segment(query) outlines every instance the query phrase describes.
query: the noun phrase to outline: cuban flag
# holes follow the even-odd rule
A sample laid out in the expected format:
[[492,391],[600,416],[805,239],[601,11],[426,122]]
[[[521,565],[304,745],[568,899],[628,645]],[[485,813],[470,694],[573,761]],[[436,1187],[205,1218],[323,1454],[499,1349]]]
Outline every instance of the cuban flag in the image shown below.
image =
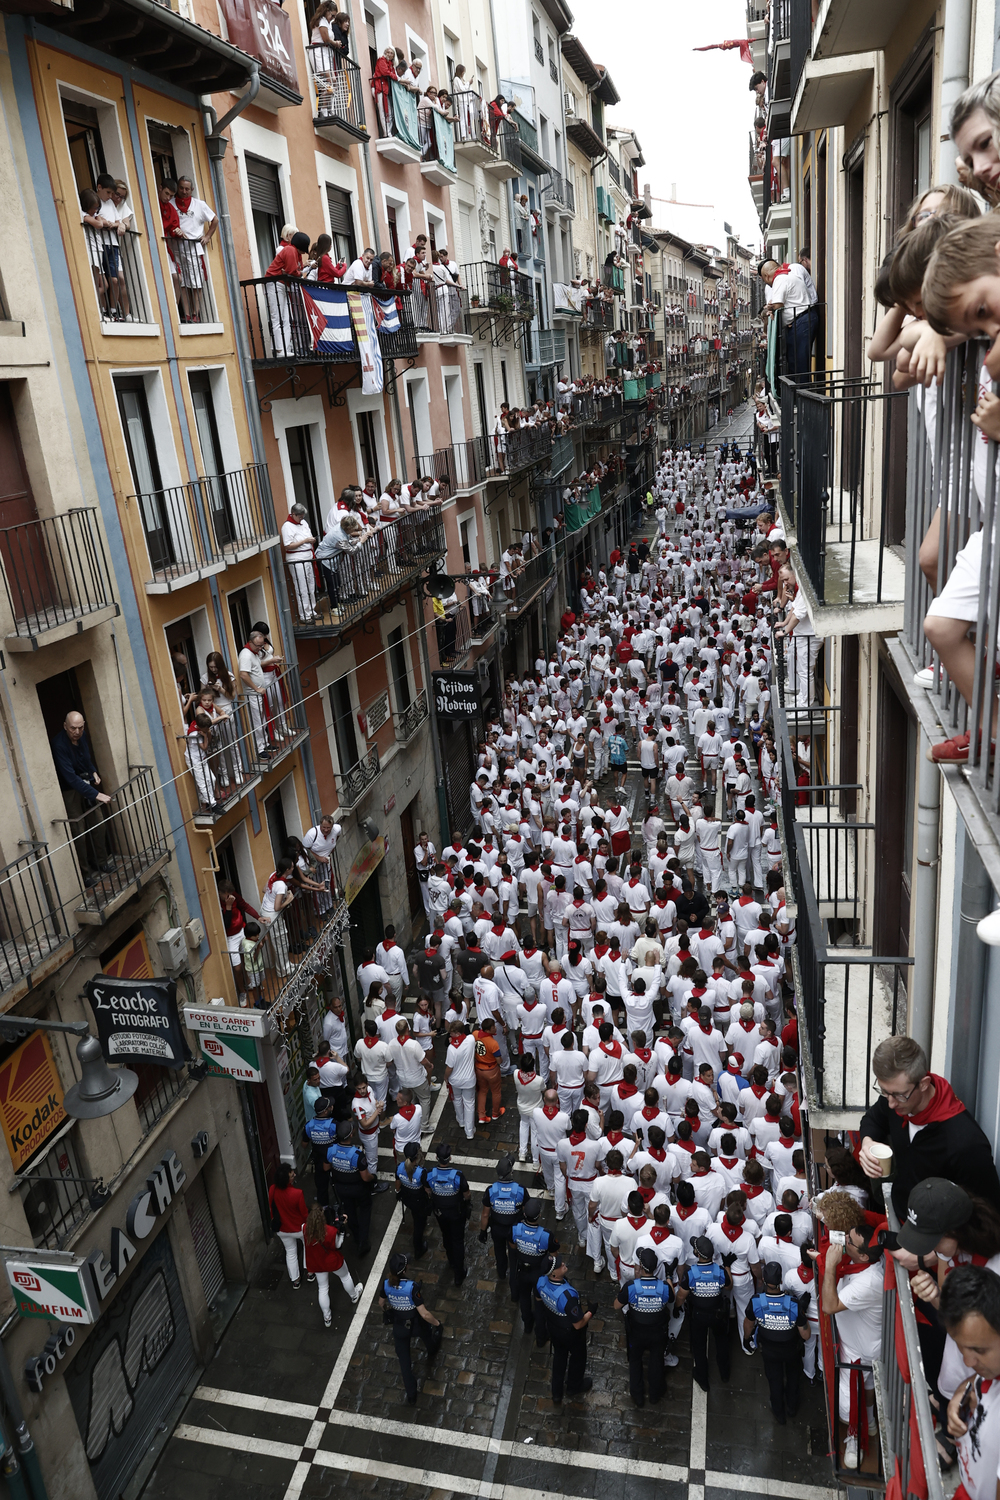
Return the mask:
[[307,315],[313,335],[313,346],[318,352],[353,351],[354,339],[346,289],[317,283],[310,283],[308,292],[303,292]]
[[379,332],[394,333],[400,330],[400,319],[399,310],[395,299],[385,301],[378,298],[373,298],[376,323]]

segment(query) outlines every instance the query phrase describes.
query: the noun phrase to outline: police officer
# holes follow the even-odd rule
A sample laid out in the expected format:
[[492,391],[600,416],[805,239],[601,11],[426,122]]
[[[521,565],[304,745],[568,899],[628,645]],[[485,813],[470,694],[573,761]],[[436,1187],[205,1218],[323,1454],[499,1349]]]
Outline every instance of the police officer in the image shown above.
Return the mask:
[[511,1300],[519,1305],[524,1332],[530,1332],[534,1327],[533,1295],[538,1279],[559,1247],[559,1242],[551,1233],[538,1224],[541,1208],[540,1201],[528,1199],[525,1203],[519,1220],[510,1229],[510,1280]]
[[655,1250],[647,1246],[636,1251],[637,1276],[619,1291],[614,1305],[617,1311],[625,1311],[631,1395],[634,1405],[640,1409],[645,1403],[643,1368],[643,1354],[648,1351],[649,1400],[654,1404],[665,1395],[664,1361],[673,1291],[669,1284],[656,1276],[657,1258]]
[[451,1147],[445,1141],[436,1147],[437,1165],[427,1172],[426,1185],[432,1208],[441,1230],[443,1245],[454,1276],[454,1284],[460,1287],[466,1276],[465,1253],[465,1226],[471,1214],[471,1194],[465,1175],[451,1165]]
[[423,1303],[421,1283],[405,1277],[408,1260],[404,1254],[398,1253],[391,1256],[379,1303],[383,1310],[384,1320],[392,1325],[394,1343],[401,1370],[407,1405],[416,1404],[418,1389],[412,1369],[410,1345],[414,1333],[424,1341],[429,1362],[439,1352],[442,1336],[441,1324]]
[[727,1290],[733,1285],[729,1269],[714,1262],[714,1245],[706,1236],[698,1236],[692,1242],[691,1247],[696,1257],[695,1263],[682,1269],[679,1279],[678,1305],[687,1305],[694,1379],[703,1390],[709,1390],[709,1369],[708,1352],[709,1334],[713,1336],[715,1357],[720,1379],[725,1382],[730,1376],[729,1309]]
[[426,1224],[431,1212],[426,1189],[427,1170],[421,1163],[421,1151],[417,1142],[408,1142],[404,1148],[402,1161],[397,1166],[395,1176],[395,1188],[398,1201],[410,1211],[413,1230],[414,1258],[419,1260],[426,1252]]
[[520,1219],[524,1205],[529,1195],[524,1186],[512,1180],[513,1158],[508,1154],[499,1159],[497,1166],[497,1179],[486,1191],[483,1198],[479,1238],[480,1243],[486,1244],[488,1233],[493,1239],[498,1281],[508,1277],[508,1249],[512,1226]]
[[763,1269],[764,1290],[753,1297],[744,1320],[743,1334],[745,1347],[748,1351],[755,1328],[769,1386],[772,1412],[779,1425],[785,1425],[787,1416],[795,1417],[798,1408],[803,1347],[810,1334],[807,1311],[811,1295],[807,1293],[798,1299],[781,1291],[784,1269],[778,1262],[768,1262]]
[[587,1327],[598,1305],[592,1301],[584,1312],[577,1292],[566,1280],[566,1261],[557,1253],[551,1259],[547,1271],[539,1277],[535,1288],[533,1302],[536,1324],[536,1345],[542,1347],[547,1340],[552,1346],[551,1394],[554,1402],[562,1403],[564,1391],[571,1396],[583,1395],[592,1388],[592,1379],[585,1375],[587,1355]]
[[330,1166],[328,1160],[329,1147],[335,1143],[337,1135],[337,1123],[333,1116],[333,1108],[331,1100],[321,1095],[316,1101],[314,1118],[306,1123],[304,1130],[310,1144],[314,1171],[316,1199],[324,1208],[330,1205]]
[[358,1144],[355,1119],[338,1123],[335,1144],[328,1149],[327,1156],[330,1168],[330,1180],[347,1220],[349,1230],[356,1242],[360,1256],[369,1253],[372,1194],[376,1179],[368,1169],[364,1149]]

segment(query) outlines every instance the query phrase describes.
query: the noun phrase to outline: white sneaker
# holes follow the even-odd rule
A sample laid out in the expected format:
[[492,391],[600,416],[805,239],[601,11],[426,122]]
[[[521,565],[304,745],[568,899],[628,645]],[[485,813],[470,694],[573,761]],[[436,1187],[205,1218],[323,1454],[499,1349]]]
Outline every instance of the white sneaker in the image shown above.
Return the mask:
[[595,1274],[602,1272],[606,1267],[607,1263],[604,1257],[602,1257],[594,1262],[594,1268]]
[[926,667],[915,673],[912,680],[914,685],[926,689],[932,689],[935,685],[935,673],[934,669],[930,667]]
[[524,1162],[527,1158],[527,1154],[525,1150],[520,1150],[518,1154],[518,1162]]
[[859,1451],[858,1440],[856,1436],[848,1436],[845,1441],[843,1463],[845,1468],[850,1469],[857,1469],[859,1462]]
[[666,1367],[671,1368],[676,1367],[679,1363],[679,1357],[675,1354],[668,1352],[665,1356],[664,1362]]
[[363,1282],[355,1283],[355,1295],[351,1298],[352,1304],[357,1304],[362,1294],[364,1284]]

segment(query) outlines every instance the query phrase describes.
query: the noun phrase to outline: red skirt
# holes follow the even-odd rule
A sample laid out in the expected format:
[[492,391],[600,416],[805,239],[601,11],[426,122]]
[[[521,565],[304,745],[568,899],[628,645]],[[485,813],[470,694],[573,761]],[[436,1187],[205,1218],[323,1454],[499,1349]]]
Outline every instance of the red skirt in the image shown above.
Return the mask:
[[618,856],[628,851],[631,846],[631,836],[629,830],[620,830],[611,834],[611,848],[613,855]]

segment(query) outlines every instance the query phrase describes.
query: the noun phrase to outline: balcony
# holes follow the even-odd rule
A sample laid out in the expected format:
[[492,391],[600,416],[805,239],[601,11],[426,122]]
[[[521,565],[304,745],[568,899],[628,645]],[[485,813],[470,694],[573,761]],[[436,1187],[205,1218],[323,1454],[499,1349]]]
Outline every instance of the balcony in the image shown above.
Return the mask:
[[548,61],[548,69],[550,78],[552,82],[558,85],[559,81],[559,71],[554,59],[550,57]]
[[[207,755],[192,762],[189,752],[186,757],[199,802],[193,821],[197,827],[212,827],[257,786],[262,776],[280,764],[308,735],[308,725],[297,666],[268,675],[267,691],[261,695],[249,693],[234,700],[232,715],[215,723],[210,731]],[[178,743],[187,749],[190,744],[189,736],[178,736]]]
[[645,378],[630,378],[626,376],[622,383],[622,394],[625,407],[641,402],[645,402],[647,393]]
[[[154,767],[132,767],[129,779],[110,794],[110,801],[76,819],[64,818],[53,820],[65,830],[66,838],[71,841],[78,875],[79,902],[74,909],[77,921],[83,925],[101,925],[164,865],[170,857]],[[84,872],[92,868],[93,829],[100,822],[109,856],[89,885],[85,883]]]
[[554,558],[551,548],[528,561],[522,569],[512,579],[513,589],[507,592],[508,608],[507,613],[508,621],[525,616],[530,607],[550,582],[555,579]]
[[575,197],[572,183],[559,172],[550,168],[549,173],[549,181],[544,190],[546,208],[555,207],[562,217],[571,218],[575,215]]
[[241,470],[200,478],[181,485],[128,497],[128,504],[136,506],[145,533],[150,572],[144,587],[149,594],[173,592],[277,545],[279,538],[275,521],[267,465],[251,464]]
[[371,299],[381,356],[387,359],[414,358],[418,351],[409,291],[383,289],[381,295],[372,289],[329,286],[282,277],[264,277],[241,281],[252,362],[257,368],[292,367],[299,365],[361,364],[362,355],[352,323],[349,298],[353,295]]
[[608,171],[612,181],[620,188],[621,186],[621,173],[619,165],[614,159],[609,156],[607,162]]
[[503,621],[503,592],[497,588],[492,594],[470,595],[471,612],[469,644],[473,646],[485,644],[491,636],[495,628]]
[[882,50],[888,45],[907,8],[906,0],[883,0],[876,6],[866,4],[861,0],[821,0],[812,33],[815,39],[814,55],[817,59],[839,57],[851,54]]
[[391,80],[372,79],[378,137],[374,146],[378,154],[401,165],[415,164],[421,161],[422,153],[416,94],[404,88],[402,84]]
[[449,280],[443,283],[435,281],[424,282],[415,278],[410,296],[410,312],[418,344],[431,341],[446,345],[472,344],[469,298],[467,288]]
[[566,336],[564,328],[557,329],[531,329],[530,334],[530,344],[525,354],[525,364],[537,366],[547,366],[562,363],[566,358]]
[[456,90],[453,95],[454,110],[458,117],[454,127],[455,154],[474,164],[484,166],[495,161],[498,154],[495,132],[491,132],[489,108],[476,90]]
[[339,810],[347,810],[356,806],[382,774],[378,746],[374,743],[362,758],[346,772],[337,774],[335,779]]
[[534,52],[537,63],[544,65],[545,61],[545,54],[539,39],[535,36],[534,41]]
[[566,472],[574,462],[574,448],[572,435],[562,434],[554,438],[550,459],[549,472],[554,476],[558,476]]
[[4,1009],[19,995],[31,989],[55,969],[65,956],[64,951],[73,938],[66,924],[62,903],[46,843],[34,843],[17,859],[0,870],[0,996]]
[[819,636],[900,630],[903,623],[905,568],[901,550],[888,544],[890,518],[904,509],[902,468],[894,461],[897,446],[906,442],[906,394],[874,390],[868,381],[828,380],[820,373],[809,384],[795,385],[792,377],[782,376],[782,414],[783,500],[794,525],[793,560]]
[[484,170],[499,181],[509,180],[520,176],[523,171],[523,160],[521,152],[521,137],[518,129],[512,121],[502,120],[496,126],[496,155],[490,160],[483,163]]
[[586,329],[592,329],[604,331],[611,331],[617,328],[617,310],[613,301],[590,300],[585,303],[583,310],[581,326]]
[[317,586],[313,562],[287,563],[294,633],[300,638],[320,638],[339,635],[389,598],[415,581],[437,559],[445,555],[447,546],[439,507],[413,513],[380,526],[374,535],[366,538],[355,551],[337,551],[329,560],[317,560],[321,583]]
[[120,235],[113,229],[97,229],[88,225],[82,225],[93,283],[99,309],[102,334],[108,336],[158,336],[160,331],[151,311],[146,289],[146,281],[139,250],[140,234],[136,231],[129,231]]
[[624,267],[606,266],[602,274],[602,284],[623,296],[625,292],[625,272]]
[[508,432],[498,439],[486,439],[494,448],[496,455],[494,462],[496,466],[488,474],[489,479],[501,478],[543,464],[547,466],[551,457],[552,438],[547,426],[521,428]]
[[418,696],[405,708],[393,716],[396,742],[405,746],[414,738],[428,718],[428,703],[426,691],[422,690]]
[[57,516],[38,519],[0,530],[0,557],[9,616],[14,627],[6,633],[4,644],[9,651],[31,651],[63,640],[119,615],[96,508],[77,508]]
[[[809,131],[840,125],[846,121],[865,90],[870,90],[882,67],[879,50],[867,50],[817,58],[806,57],[787,121],[778,121],[778,128],[771,130],[769,121],[768,137],[803,134]],[[878,7],[872,7],[873,14],[878,12]]]
[[487,262],[477,262],[461,265],[461,275],[468,292],[470,315],[486,315],[510,319],[530,319],[535,315],[534,284],[531,277],[519,271]]
[[587,391],[573,395],[571,403],[571,411],[574,424],[578,426],[583,426],[595,420],[599,409],[598,398],[591,392]]
[[622,396],[616,393],[597,397],[597,411],[592,419],[592,423],[595,428],[603,428],[607,427],[620,418],[623,407]]
[[369,139],[365,115],[365,106],[361,74],[357,64],[331,47],[313,44],[306,47],[314,98],[314,131],[333,144],[346,148]]
[[461,665],[468,656],[472,632],[471,605],[469,600],[452,606],[444,618],[435,619],[435,632],[439,667],[452,670]]
[[454,125],[439,111],[428,106],[418,110],[421,151],[421,175],[436,186],[448,187],[457,180],[455,152]]
[[446,484],[451,498],[470,493],[481,487],[485,482],[491,463],[492,449],[488,439],[477,437],[437,450],[432,455],[417,455],[413,457],[414,472],[418,475],[430,475]]

